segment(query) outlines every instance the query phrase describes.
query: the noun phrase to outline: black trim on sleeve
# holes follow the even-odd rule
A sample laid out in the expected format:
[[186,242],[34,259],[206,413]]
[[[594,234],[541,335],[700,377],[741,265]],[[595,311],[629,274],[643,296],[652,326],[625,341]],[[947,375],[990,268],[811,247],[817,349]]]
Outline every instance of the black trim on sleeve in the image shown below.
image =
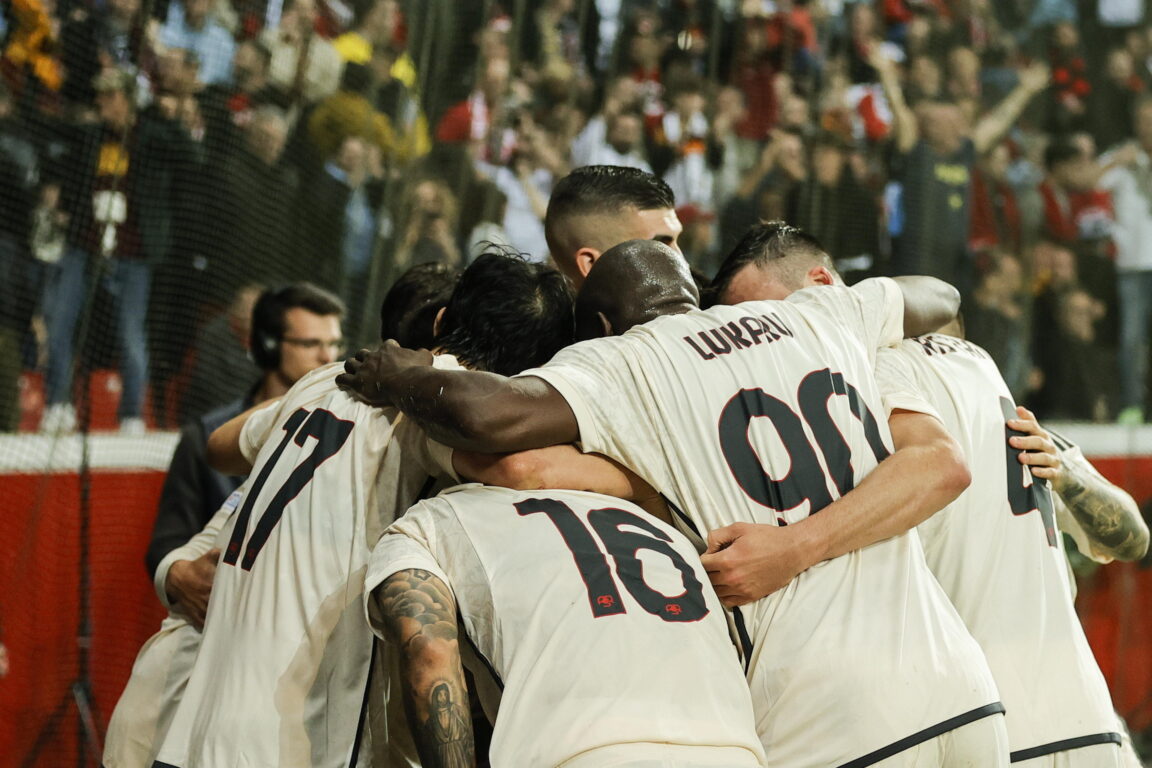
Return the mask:
[[838,768],[862,768],[873,765],[932,738],[989,716],[1005,713],[1005,709],[1002,703],[997,701],[946,720],[915,733],[863,756],[843,764]]
[[1103,732],[1054,742],[1010,753],[1010,762],[1020,762],[1055,753],[1101,744],[1114,744],[1119,746],[1122,742],[1120,734],[1115,732]]
[[349,768],[355,768],[357,762],[367,720],[370,693],[376,655],[377,638],[373,635],[369,663],[368,674],[366,678],[362,700],[362,704],[358,720],[351,754],[348,763]]
[[743,658],[743,664],[745,673],[747,674],[749,667],[753,651],[753,642],[747,630],[745,622],[742,613],[738,607],[733,607],[731,610],[736,630],[740,641]]
[[457,614],[458,625],[460,633],[467,642],[468,646],[485,668],[502,693],[504,689],[504,684],[500,675],[487,657],[480,649],[468,632],[464,620],[464,618],[458,607]]

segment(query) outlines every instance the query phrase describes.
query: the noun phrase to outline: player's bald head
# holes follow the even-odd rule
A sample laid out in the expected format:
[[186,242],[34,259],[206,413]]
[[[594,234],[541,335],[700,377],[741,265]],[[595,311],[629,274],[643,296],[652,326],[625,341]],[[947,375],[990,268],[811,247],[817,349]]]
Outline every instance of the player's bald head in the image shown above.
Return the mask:
[[657,176],[637,169],[619,166],[587,166],[576,169],[558,182],[552,192],[545,220],[545,232],[551,254],[558,268],[578,287],[604,252],[622,242],[634,239],[651,239],[660,241],[678,250],[677,240],[683,228],[676,215],[674,195],[666,183]]
[[711,294],[717,304],[733,304],[751,300],[777,300],[785,298],[793,292],[812,285],[842,283],[831,259],[817,239],[804,231],[780,221],[760,222],[751,228],[728,255],[718,271],[712,285]]
[[634,327],[664,315],[683,313],[699,307],[699,294],[688,267],[681,255],[664,244],[651,240],[631,240],[612,247],[601,256],[595,269],[589,275],[577,297],[575,309],[577,340],[621,334]]

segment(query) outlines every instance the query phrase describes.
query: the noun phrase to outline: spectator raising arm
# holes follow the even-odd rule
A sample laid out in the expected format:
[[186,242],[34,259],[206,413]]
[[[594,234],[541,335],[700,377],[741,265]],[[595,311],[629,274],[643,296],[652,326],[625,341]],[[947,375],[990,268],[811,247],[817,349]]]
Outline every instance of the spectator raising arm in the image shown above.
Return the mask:
[[915,115],[908,105],[898,79],[895,63],[885,55],[882,44],[874,40],[867,50],[868,63],[877,71],[884,94],[893,115],[893,138],[897,150],[901,153],[909,152],[919,139],[919,131]]
[[1018,86],[1004,98],[997,106],[978,121],[973,129],[972,137],[977,154],[982,154],[991,149],[1011,127],[1031,100],[1048,86],[1051,80],[1051,73],[1048,65],[1041,62],[1035,62],[1020,73]]

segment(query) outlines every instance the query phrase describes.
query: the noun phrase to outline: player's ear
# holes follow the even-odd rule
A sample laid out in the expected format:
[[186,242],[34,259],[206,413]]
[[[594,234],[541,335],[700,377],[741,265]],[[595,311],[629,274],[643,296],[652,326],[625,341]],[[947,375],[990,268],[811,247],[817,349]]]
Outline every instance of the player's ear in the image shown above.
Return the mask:
[[603,337],[610,337],[614,335],[612,324],[603,312],[598,311],[597,314],[600,320],[603,331]]
[[835,276],[827,267],[820,265],[811,268],[808,272],[808,285],[814,285],[826,286],[837,284]]
[[433,338],[438,337],[440,334],[442,321],[446,308],[447,307],[441,307],[438,311],[434,319],[433,330]]
[[586,247],[578,250],[575,255],[575,262],[576,270],[582,278],[586,278],[596,262],[602,254],[602,252],[593,248]]

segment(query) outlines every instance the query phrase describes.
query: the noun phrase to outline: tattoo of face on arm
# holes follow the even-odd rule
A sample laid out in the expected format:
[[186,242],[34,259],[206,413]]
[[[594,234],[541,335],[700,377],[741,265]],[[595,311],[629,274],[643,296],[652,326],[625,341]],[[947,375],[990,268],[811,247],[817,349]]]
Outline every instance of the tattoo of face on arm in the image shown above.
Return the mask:
[[1091,540],[1095,550],[1114,558],[1125,561],[1139,560],[1147,552],[1149,535],[1138,508],[1131,496],[1108,481],[1083,457],[1069,457],[1062,454],[1062,472],[1055,489],[1073,516]]
[[373,594],[384,620],[389,639],[401,653],[400,665],[406,712],[424,768],[469,768],[475,765],[475,750],[469,704],[460,657],[455,600],[445,583],[427,570],[408,569],[389,576]]

